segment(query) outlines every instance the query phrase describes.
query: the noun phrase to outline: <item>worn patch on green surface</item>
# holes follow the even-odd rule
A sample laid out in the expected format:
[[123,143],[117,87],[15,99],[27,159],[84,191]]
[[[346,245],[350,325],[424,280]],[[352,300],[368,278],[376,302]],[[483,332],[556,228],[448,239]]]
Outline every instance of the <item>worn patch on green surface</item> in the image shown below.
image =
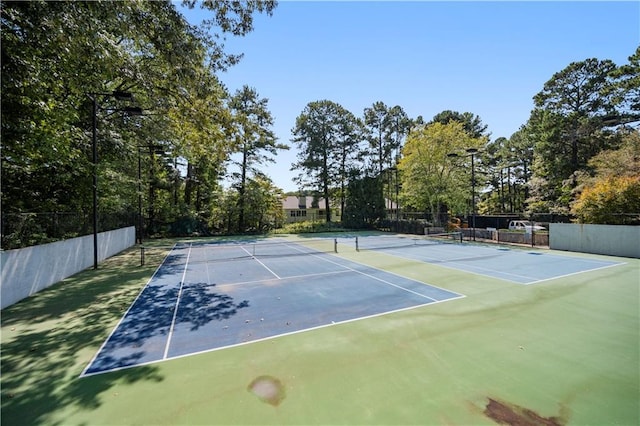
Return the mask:
[[274,377],[266,375],[258,377],[251,382],[248,387],[247,390],[254,394],[262,401],[277,407],[283,400],[286,396],[285,388],[281,381]]
[[566,424],[566,420],[559,417],[544,417],[532,410],[502,401],[489,398],[484,413],[487,417],[495,421],[499,424],[514,426],[561,426]]

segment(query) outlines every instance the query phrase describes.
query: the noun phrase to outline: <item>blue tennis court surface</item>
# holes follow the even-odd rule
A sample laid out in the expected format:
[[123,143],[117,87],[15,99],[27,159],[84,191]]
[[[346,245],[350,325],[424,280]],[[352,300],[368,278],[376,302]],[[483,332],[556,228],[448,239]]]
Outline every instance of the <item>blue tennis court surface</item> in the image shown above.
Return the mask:
[[[457,244],[410,238],[405,240],[374,237],[359,237],[359,245],[365,250],[372,250],[424,262],[527,285],[575,274],[621,265],[623,263],[617,262],[547,253],[536,250],[529,251],[518,248],[508,248],[501,246],[491,246],[465,243]],[[390,240],[388,247],[386,240]]]
[[222,348],[397,311],[464,297],[459,294],[346,260],[301,243],[288,243],[270,246],[257,244],[248,247],[236,244],[180,245],[174,247],[83,373],[90,375]]

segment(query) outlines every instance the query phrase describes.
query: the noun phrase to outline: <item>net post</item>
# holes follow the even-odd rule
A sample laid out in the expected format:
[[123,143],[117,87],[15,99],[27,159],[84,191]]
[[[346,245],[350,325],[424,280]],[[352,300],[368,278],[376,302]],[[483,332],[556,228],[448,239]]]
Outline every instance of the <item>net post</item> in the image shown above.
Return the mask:
[[334,252],[337,253],[338,253],[338,251],[337,244],[338,246],[337,238],[334,238]]
[[359,252],[359,240],[357,235],[355,238],[355,247],[357,252]]
[[140,246],[140,251],[141,249],[140,256],[140,266],[144,266],[145,262],[145,248],[144,246]]

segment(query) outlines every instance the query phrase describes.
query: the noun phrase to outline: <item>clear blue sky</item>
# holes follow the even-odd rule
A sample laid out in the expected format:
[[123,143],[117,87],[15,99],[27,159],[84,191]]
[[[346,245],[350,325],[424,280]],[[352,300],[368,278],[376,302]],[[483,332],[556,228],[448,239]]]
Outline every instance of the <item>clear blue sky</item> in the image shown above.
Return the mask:
[[[339,103],[357,116],[362,116],[365,108],[380,100],[389,106],[400,105],[411,118],[422,115],[427,122],[440,111],[449,110],[477,114],[488,127],[492,140],[502,136],[508,137],[526,122],[533,107],[532,98],[554,74],[574,62],[589,58],[610,59],[619,65],[626,63],[640,43],[640,2],[553,2],[549,1],[527,2],[399,2],[281,1],[272,16],[257,15],[253,32],[242,38],[228,37],[225,51],[245,54],[242,62],[219,76],[232,93],[246,84],[256,89],[261,97],[269,99],[269,108],[275,119],[274,130],[280,142],[289,144],[292,149],[278,153],[275,164],[263,168],[276,185],[287,191],[298,190],[292,179],[298,173],[289,171],[298,154],[290,139],[296,118],[309,102],[326,99]],[[186,16],[195,23],[199,15],[192,11]]]

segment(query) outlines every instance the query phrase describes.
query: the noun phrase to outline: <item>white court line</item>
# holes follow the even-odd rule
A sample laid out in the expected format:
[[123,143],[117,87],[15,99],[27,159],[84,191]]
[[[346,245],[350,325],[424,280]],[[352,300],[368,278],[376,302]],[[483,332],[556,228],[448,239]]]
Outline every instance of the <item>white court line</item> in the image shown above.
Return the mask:
[[[405,259],[421,261],[424,259],[428,262],[428,260],[434,260],[436,263],[429,262],[433,265],[464,272],[471,273],[497,279],[506,280],[521,285],[530,285],[542,282],[606,268],[626,263],[618,263],[611,265],[607,265],[597,268],[584,270],[542,279],[537,279],[534,277],[487,268],[476,265],[469,265],[462,263],[469,258],[464,258],[448,260],[442,260],[423,255],[416,255],[412,257],[408,257],[402,252],[392,249],[381,251],[381,252]],[[585,259],[568,256],[562,256],[554,254],[546,254],[550,256],[562,257],[571,261],[578,261],[584,263],[602,263],[606,261]],[[526,282],[512,280],[509,277],[521,278],[527,280]],[[464,267],[447,266],[447,263],[454,265],[458,264]]]
[[626,264],[627,263],[615,263],[617,264],[613,264],[587,270],[579,271],[563,275],[547,278],[527,283],[524,285],[536,284],[542,282],[553,280],[560,278],[563,278],[584,273],[587,272],[591,272],[618,266]]
[[[338,263],[324,257],[312,255],[330,263],[340,266],[349,270],[376,280],[397,288],[424,298],[435,302],[439,300],[427,296],[409,289],[403,287],[385,280],[366,273]],[[376,268],[371,268],[387,273],[390,273]],[[372,267],[367,265],[362,265],[370,268]],[[408,280],[409,278],[404,277]]]
[[182,293],[185,281],[186,275],[187,270],[191,253],[191,243],[190,243],[188,252],[178,293],[176,301],[172,320],[168,335],[164,353],[163,355],[163,359],[167,358],[170,345],[177,316],[178,311]]
[[245,251],[248,254],[261,265],[268,271],[278,279],[281,279],[281,277],[279,276],[272,270],[268,267],[261,261],[258,259],[252,254],[244,247],[241,247],[241,249]]
[[[445,260],[445,261],[427,256],[419,255],[413,257],[409,257],[393,250],[386,250],[382,252],[387,254],[407,260],[425,261],[432,265],[464,272],[473,273],[491,278],[507,280],[514,283],[527,285],[533,281],[535,277],[526,276],[508,272],[499,271],[495,269],[485,268],[479,266],[463,265],[469,269],[458,268],[460,267],[447,266],[447,263],[452,264],[458,264],[467,259]],[[501,275],[525,279],[528,281],[525,283],[501,277]],[[436,262],[428,262],[430,259]]]
[[[320,276],[332,275],[348,273],[353,271],[346,269],[345,270],[337,271],[326,272],[307,274],[291,276],[281,277],[276,280],[284,281],[292,279],[309,278]],[[239,282],[235,282],[215,284],[215,286],[220,288],[225,287],[231,287],[240,285],[255,284],[266,283],[274,281],[274,279],[263,279],[259,280],[255,280]]]
[[[430,283],[426,283],[422,281],[416,281],[415,279],[398,274],[394,272],[388,271],[369,265],[349,259],[340,258],[347,262],[355,263],[356,264],[371,269],[395,276],[403,279],[417,282],[439,290],[445,291],[452,294],[456,294],[459,296],[450,299],[436,300],[436,303],[448,300],[458,299],[460,297],[466,297],[465,295],[449,290],[445,288],[439,287]],[[363,272],[361,272],[349,267],[330,260],[324,257],[316,256],[318,258],[328,262],[342,267],[359,274],[368,275]],[[396,255],[396,257],[401,257],[405,260],[408,258]],[[335,256],[330,253],[325,253],[331,256]],[[414,258],[409,260],[415,260]],[[371,278],[378,279],[373,277]]]

